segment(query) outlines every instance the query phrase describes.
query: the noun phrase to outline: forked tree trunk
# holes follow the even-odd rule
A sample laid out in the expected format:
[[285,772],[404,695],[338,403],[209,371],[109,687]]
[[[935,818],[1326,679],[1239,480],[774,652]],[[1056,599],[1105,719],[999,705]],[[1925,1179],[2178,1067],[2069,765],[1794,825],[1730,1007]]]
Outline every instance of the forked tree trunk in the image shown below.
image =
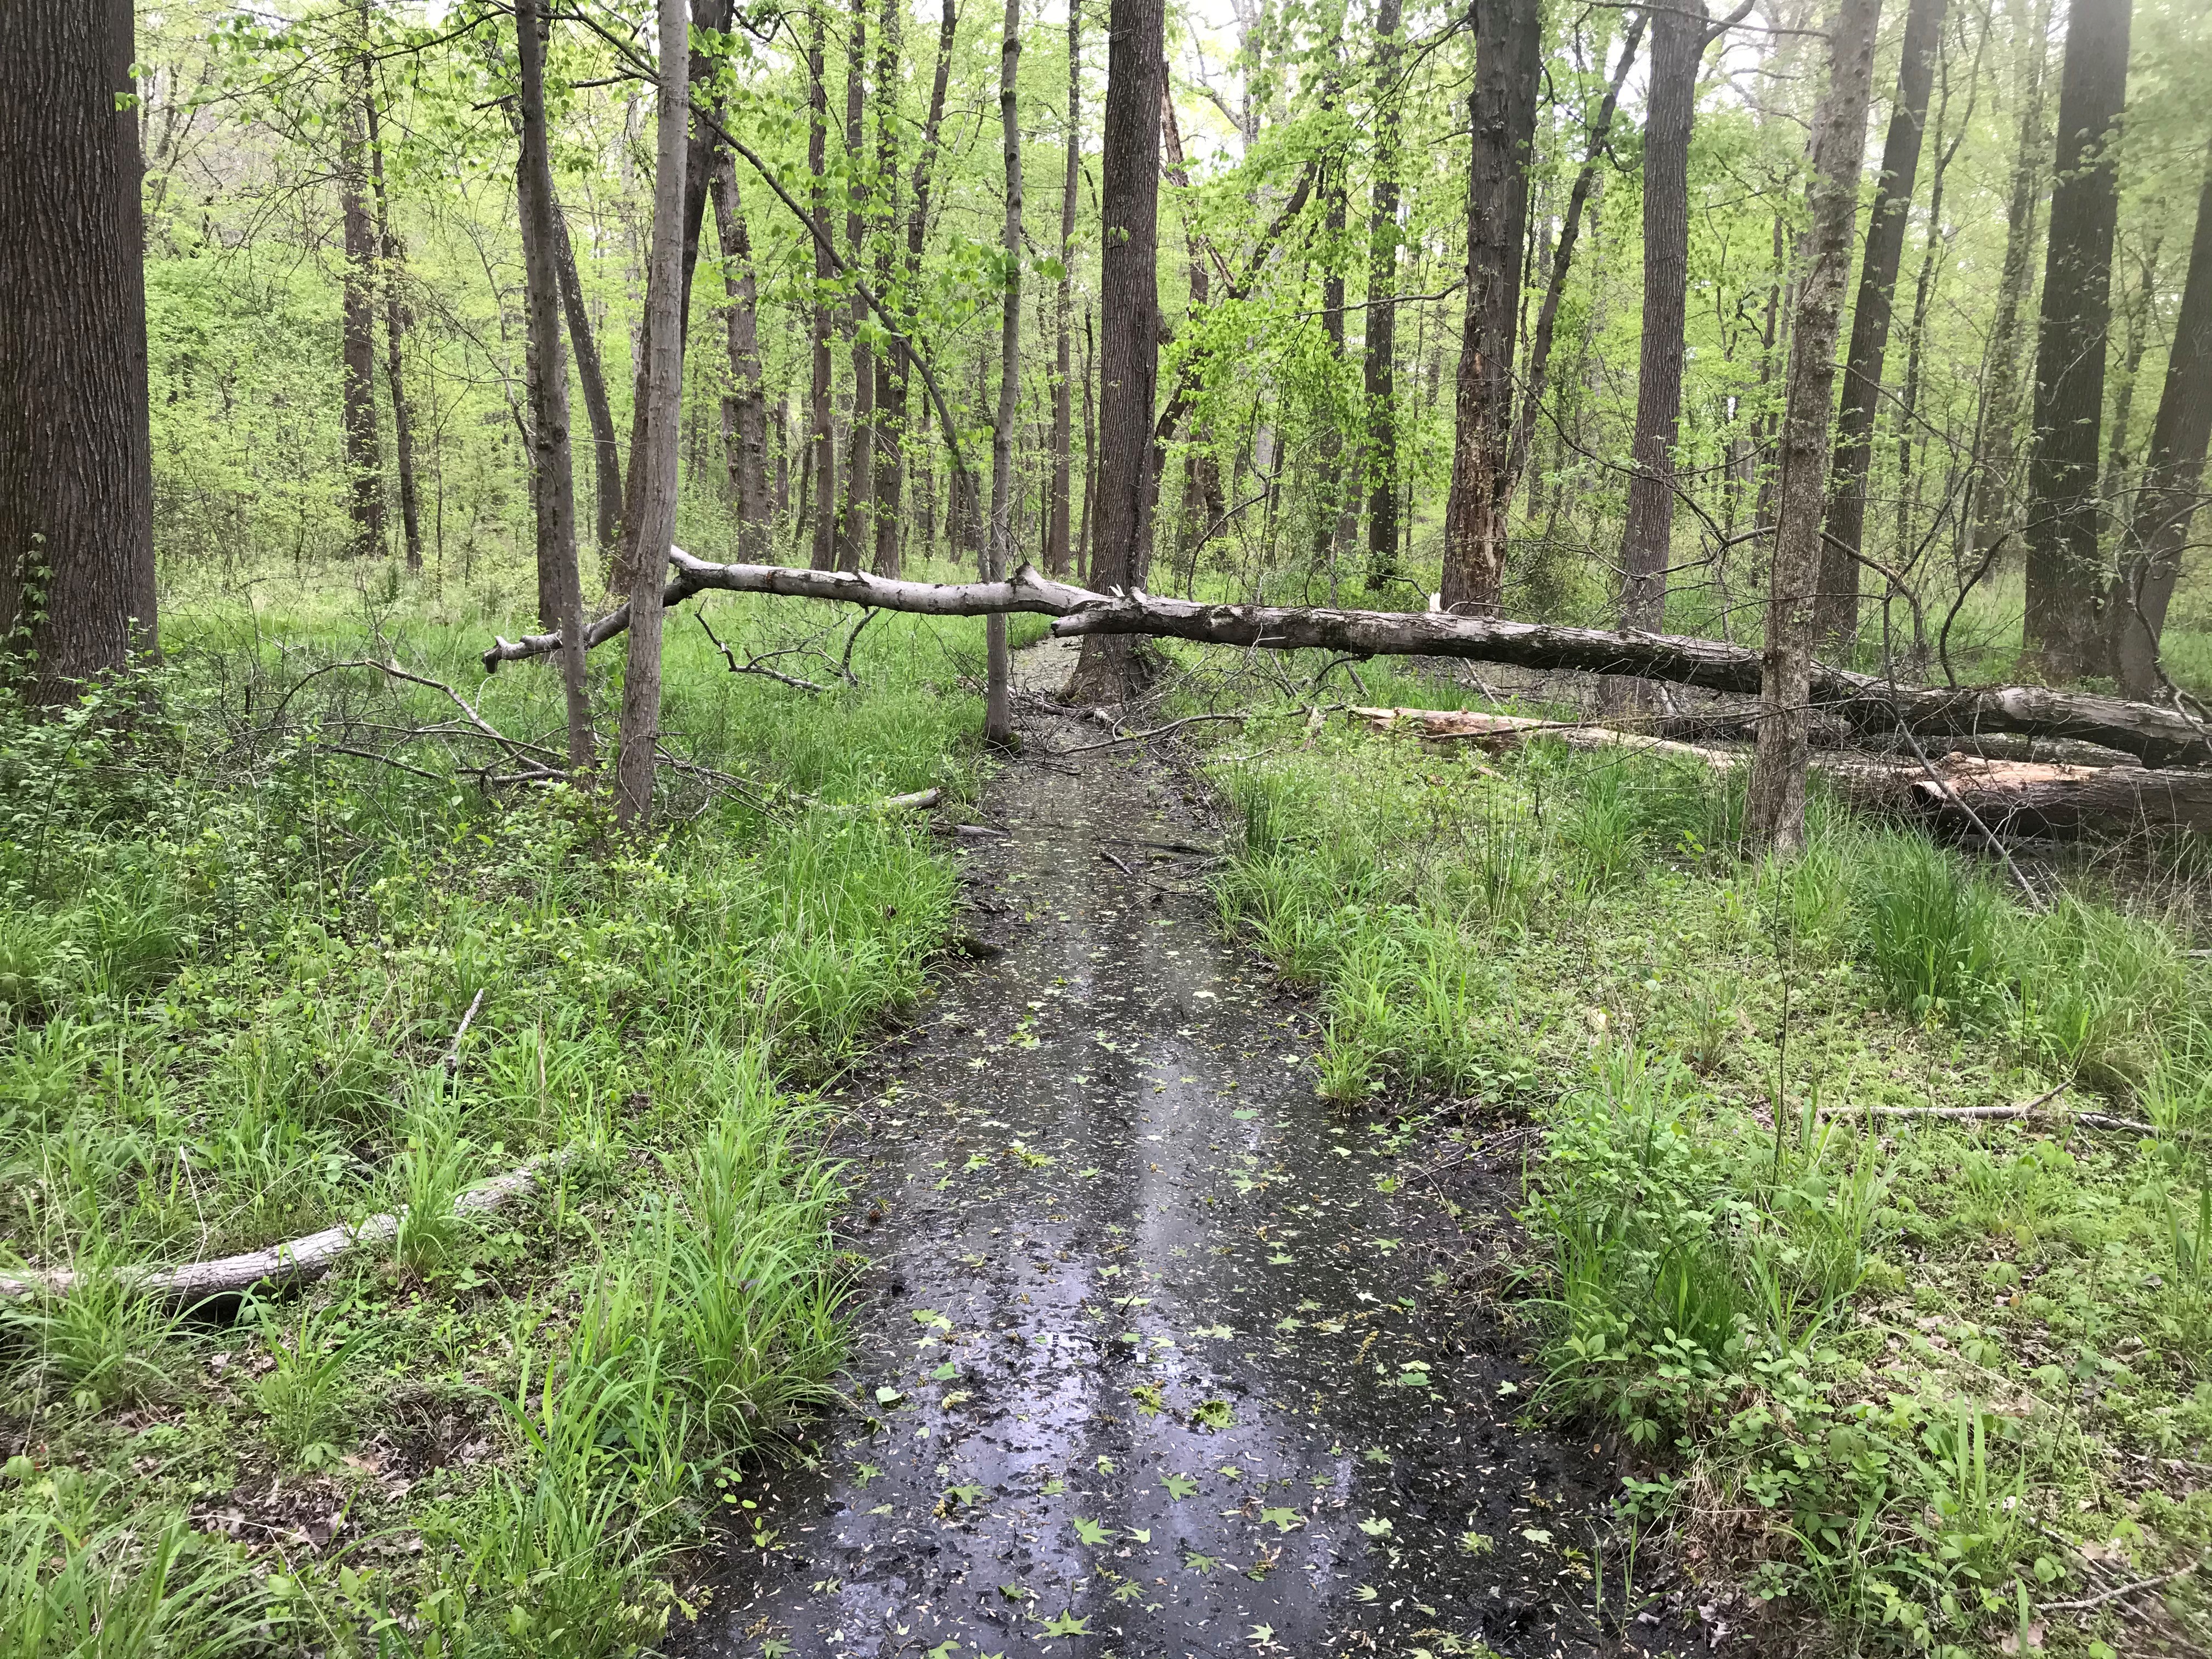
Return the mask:
[[521,148],[517,180],[532,375],[530,388],[534,450],[533,487],[540,603],[562,638],[558,663],[563,683],[571,772],[586,772],[596,763],[586,672],[581,580],[577,555],[567,362],[562,348],[562,302],[555,252],[554,201],[544,94],[544,54],[538,0],[514,0],[520,72]]
[[1538,83],[1541,70],[1541,9],[1537,0],[1498,0],[1476,9],[1477,52],[1468,205],[1466,317],[1456,379],[1454,463],[1447,510],[1441,596],[1444,609],[1459,614],[1496,615],[1501,604],[1505,558],[1516,345]]
[[2101,515],[2097,498],[2112,252],[2118,211],[2117,160],[2112,150],[2124,100],[2132,0],[2073,0],[2069,15],[2058,105],[2058,136],[2037,354],[2027,542],[2025,643],[2052,679],[2072,680],[2100,666],[2100,610],[2106,591],[2099,536]]
[[2124,696],[2146,700],[2160,689],[2159,654],[2162,631],[2191,520],[2202,502],[2200,489],[2212,427],[2212,172],[2209,172],[2199,198],[2188,267],[2158,409],[2133,507],[2121,580],[2113,601],[2113,669]]
[[1802,847],[1815,603],[1818,596],[1823,500],[1831,456],[1837,335],[1850,264],[1880,0],[1840,0],[1831,27],[1828,82],[1816,114],[1811,143],[1808,223],[1800,237],[1793,279],[1796,295],[1783,430],[1776,538],[1771,571],[1755,758],[1747,804],[1748,831],[1754,841],[1787,856]]
[[[1000,379],[994,427],[992,493],[988,554],[983,572],[986,580],[1002,580],[1016,566],[1013,463],[1014,430],[1019,397],[1023,175],[1018,106],[1018,75],[1022,0],[1006,0],[1000,88],[1005,188],[1002,250],[1006,264],[1002,297]],[[986,619],[987,655],[986,743],[1003,746],[1012,742],[1007,632],[1005,613],[995,613]]]
[[82,684],[124,667],[131,653],[156,647],[156,612],[139,139],[132,79],[133,12],[130,0],[81,0],[80,3],[0,6],[0,641],[27,659],[22,694],[41,706],[73,700]]
[[659,0],[659,105],[658,111],[653,234],[647,284],[647,332],[649,343],[648,404],[641,442],[631,459],[636,506],[635,544],[640,550],[629,598],[630,628],[623,695],[616,806],[618,823],[641,830],[650,819],[658,741],[661,684],[662,556],[673,541],[678,482],[678,422],[682,382],[682,245],[689,118],[688,15],[682,0]]
[[[1159,322],[1156,270],[1160,131],[1158,112],[1165,83],[1164,0],[1111,0],[1109,29],[1109,77],[1101,160],[1102,307],[1098,520],[1093,556],[1093,583],[1127,589],[1140,586],[1147,574],[1152,530],[1152,476]],[[1069,693],[1102,702],[1123,702],[1135,690],[1142,669],[1127,638],[1087,638]]]
[[1066,575],[1071,553],[1073,293],[1073,266],[1081,148],[1080,105],[1081,5],[1068,5],[1067,33],[1068,80],[1060,250],[1061,269],[1055,297],[1055,374],[1054,385],[1051,497],[1046,541],[1046,566],[1054,575]]
[[423,562],[410,410],[404,388],[403,342],[408,311],[401,294],[399,244],[392,229],[377,106],[371,88],[365,88],[364,106],[379,253],[379,277],[383,296],[386,324],[387,390],[392,410],[396,465],[406,563],[409,570],[420,572]]
[[1814,625],[1818,639],[1846,646],[1856,640],[1868,480],[1896,284],[1910,212],[1947,0],[1911,0],[1902,42],[1897,94],[1886,137],[1876,192],[1871,210],[1852,319],[1824,540]]
[[1401,0],[1379,0],[1375,25],[1378,40],[1376,59],[1375,156],[1369,216],[1369,270],[1363,368],[1365,409],[1365,468],[1368,486],[1366,586],[1375,592],[1385,589],[1396,575],[1398,530],[1397,460],[1395,359],[1396,291],[1399,258],[1398,79],[1402,54]]

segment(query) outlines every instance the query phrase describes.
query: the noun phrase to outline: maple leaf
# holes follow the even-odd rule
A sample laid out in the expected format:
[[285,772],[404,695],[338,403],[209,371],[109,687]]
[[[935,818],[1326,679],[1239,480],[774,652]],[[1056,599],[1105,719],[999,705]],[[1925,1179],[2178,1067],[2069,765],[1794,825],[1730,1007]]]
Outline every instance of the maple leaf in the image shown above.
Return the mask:
[[1088,1629],[1087,1618],[1079,1619],[1072,1614],[1072,1610],[1046,1623],[1044,1626],[1045,1634],[1055,1636],[1086,1635],[1091,1633]]

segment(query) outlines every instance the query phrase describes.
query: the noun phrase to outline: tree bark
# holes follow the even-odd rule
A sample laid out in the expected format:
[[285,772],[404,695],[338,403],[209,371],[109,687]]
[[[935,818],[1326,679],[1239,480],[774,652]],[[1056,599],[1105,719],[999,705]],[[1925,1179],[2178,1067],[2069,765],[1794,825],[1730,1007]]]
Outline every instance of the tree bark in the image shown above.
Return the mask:
[[[848,451],[842,485],[838,499],[837,564],[839,568],[859,571],[866,562],[863,550],[872,551],[874,535],[874,466],[875,356],[864,335],[867,307],[856,291],[849,300],[842,325],[852,365],[853,386],[847,433]],[[855,270],[864,266],[869,228],[870,193],[864,169],[866,94],[864,64],[866,45],[866,0],[851,0],[846,85],[844,190],[847,200],[846,232],[850,263]]]
[[[658,110],[653,233],[647,285],[647,404],[641,441],[632,455],[635,546],[655,554],[672,544],[677,505],[683,349],[683,242],[689,119],[688,15],[683,0],[659,0],[659,103]],[[641,830],[650,820],[658,742],[661,683],[662,585],[659,558],[638,558],[629,605],[631,618],[623,686],[616,802],[617,822]]]
[[2106,586],[2100,548],[2100,505],[2097,499],[2112,249],[2118,212],[2117,166],[2111,148],[2124,100],[2132,0],[2075,0],[2069,11],[2060,86],[2057,148],[2037,351],[2027,564],[2026,645],[2051,678],[2072,680],[2100,666],[2100,613]]
[[555,203],[544,95],[544,55],[538,0],[514,0],[520,72],[521,147],[517,182],[533,376],[530,386],[534,461],[533,489],[541,607],[563,639],[559,664],[563,683],[570,769],[576,774],[592,770],[596,758],[582,637],[582,587],[577,553],[567,363],[562,347],[562,299],[555,252]]
[[[1156,270],[1160,132],[1158,112],[1165,83],[1164,0],[1110,0],[1109,74],[1101,165],[1103,335],[1099,421],[1100,470],[1097,539],[1093,551],[1093,581],[1125,589],[1139,587],[1147,575],[1152,538],[1153,415],[1157,391],[1159,318]],[[1068,695],[1104,702],[1124,702],[1137,688],[1142,666],[1126,638],[1086,640]]]
[[1471,107],[1473,135],[1468,203],[1468,234],[1465,320],[1456,380],[1454,464],[1447,511],[1441,597],[1445,610],[1462,614],[1496,615],[1501,604],[1505,560],[1515,357],[1528,194],[1528,177],[1541,64],[1541,8],[1536,0],[1498,0],[1476,8],[1476,76]]
[[596,541],[604,556],[611,553],[617,544],[623,496],[621,456],[600,356],[582,291],[565,218],[556,195],[553,205],[554,248],[568,332],[593,441]]
[[[812,303],[808,478],[811,487],[811,563],[816,569],[830,569],[836,564],[836,454],[833,426],[830,342],[833,325],[830,294],[835,274],[831,250],[819,236],[814,240],[814,292]],[[811,186],[810,213],[816,226],[827,227],[826,150],[827,116],[825,76],[826,40],[826,0],[811,0],[811,29],[806,50],[809,95],[808,159]]]
[[728,470],[738,508],[740,550],[750,562],[766,559],[772,520],[767,472],[767,403],[758,345],[757,288],[750,241],[731,154],[724,145],[714,147],[710,189],[724,264],[726,334],[731,389],[723,398],[723,432]]
[[1068,5],[1067,33],[1068,80],[1060,247],[1061,270],[1055,297],[1055,374],[1054,384],[1051,496],[1046,551],[1047,568],[1056,576],[1066,576],[1070,564],[1073,414],[1073,267],[1081,149],[1080,105],[1081,12],[1079,3]]
[[[1199,336],[1212,296],[1208,258],[1212,250],[1195,228],[1188,201],[1189,185],[1176,112],[1164,76],[1160,114],[1164,178],[1184,195],[1183,219],[1189,309],[1186,326],[1193,344],[1178,366],[1176,378],[1155,430],[1152,465],[1152,484],[1155,514],[1170,443],[1200,391],[1204,374],[1206,348]],[[1195,434],[1184,455],[1184,490],[1176,558],[1195,554],[1194,540],[1222,510],[1224,499],[1218,463],[1201,434]],[[1303,182],[1294,200],[1303,203],[1305,187]],[[1273,236],[1263,240],[1263,248],[1272,247]]]
[[139,137],[132,80],[133,13],[130,0],[83,0],[83,3],[0,7],[0,648],[27,699],[42,706],[73,700],[84,683],[123,668],[132,651],[153,651],[157,642]]
[[353,94],[345,100],[338,167],[343,259],[342,276],[342,414],[353,556],[364,556],[381,551],[384,525],[383,477],[374,393],[374,290],[376,265],[376,240],[367,200],[368,183],[362,110],[370,95],[366,36],[357,41],[345,72]]
[[[1000,88],[1005,190],[1002,246],[1005,265],[1001,311],[1000,382],[994,424],[989,548],[982,572],[987,581],[1002,580],[1018,562],[1015,544],[1013,453],[1019,392],[1023,175],[1018,105],[1018,76],[1022,0],[1006,0]],[[987,681],[985,743],[1005,747],[1012,742],[1007,633],[1005,613],[994,613],[987,618]]]
[[1679,425],[1686,331],[1688,259],[1687,163],[1698,80],[1709,28],[1703,0],[1685,0],[1682,5],[1656,7],[1652,24],[1643,162],[1644,281],[1638,403],[1621,561],[1623,577],[1620,616],[1622,627],[1655,630],[1663,626],[1674,504],[1672,459]]
[[[1346,176],[1349,155],[1341,148],[1324,160],[1322,188],[1323,208],[1323,274],[1322,286],[1322,319],[1332,378],[1346,357],[1346,280],[1344,263],[1348,204]],[[1342,429],[1333,418],[1326,422],[1321,441],[1313,539],[1314,564],[1328,570],[1331,602],[1336,599],[1337,576],[1334,553],[1342,531],[1344,451]],[[1206,524],[1212,525],[1220,515],[1211,514]]]
[[1898,84],[1867,232],[1853,315],[1823,541],[1814,623],[1817,638],[1846,648],[1856,640],[1860,578],[1857,556],[1863,549],[1868,479],[1896,283],[1910,213],[1947,0],[1911,0],[1902,41]]
[[1402,55],[1402,0],[1378,0],[1376,14],[1375,147],[1369,218],[1369,271],[1363,367],[1366,441],[1364,450],[1368,490],[1366,585],[1370,592],[1382,592],[1396,578],[1398,562],[1397,433],[1395,364],[1396,295],[1399,263],[1398,78]]
[[392,409],[395,455],[406,564],[410,572],[420,572],[423,564],[410,408],[404,391],[403,342],[408,312],[400,290],[400,247],[392,229],[378,112],[372,88],[365,87],[364,107],[379,252],[379,279],[383,295],[386,323],[387,389]]
[[2142,700],[2156,693],[2162,678],[2158,661],[2162,630],[2191,520],[2203,501],[2200,489],[2212,428],[2212,171],[2209,171],[2200,195],[2186,276],[2159,404],[2134,501],[2120,591],[2113,599],[2113,671],[2125,696]]
[[1616,67],[1589,132],[1585,155],[1572,185],[1532,337],[1527,387],[1522,399],[1507,481],[1508,496],[1523,473],[1541,403],[1548,384],[1548,368],[1557,318],[1577,244],[1581,222],[1588,208],[1626,77],[1633,64],[1650,14],[1639,10],[1630,21]]
[[1085,339],[1083,368],[1083,410],[1085,454],[1084,489],[1075,558],[1076,580],[1087,584],[1091,580],[1091,553],[1096,515],[1095,504],[1097,468],[1095,423],[1095,368],[1096,352],[1093,324],[1090,309],[1085,311]]
[[[909,370],[902,349],[894,346],[874,358],[874,485],[872,495],[873,533],[870,551],[873,568],[896,570],[901,566],[901,540],[904,526],[898,514],[907,441],[905,377]],[[897,254],[892,234],[897,214],[903,0],[883,0],[878,37],[876,88],[877,112],[876,179],[882,194],[879,231],[875,239],[874,279],[879,295],[893,298]]]
[[1810,152],[1809,219],[1798,244],[1775,535],[1762,663],[1760,718],[1747,805],[1748,832],[1754,841],[1787,856],[1802,849],[1815,605],[1819,590],[1823,497],[1831,455],[1837,335],[1850,255],[1880,0],[1840,0],[1831,28],[1828,82],[1814,118]]

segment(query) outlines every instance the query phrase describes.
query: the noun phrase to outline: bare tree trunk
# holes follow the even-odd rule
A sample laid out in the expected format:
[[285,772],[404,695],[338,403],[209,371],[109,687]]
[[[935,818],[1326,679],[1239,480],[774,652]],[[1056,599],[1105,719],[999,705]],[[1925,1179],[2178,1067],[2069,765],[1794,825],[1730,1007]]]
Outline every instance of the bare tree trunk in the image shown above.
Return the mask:
[[2061,76],[2055,179],[2038,341],[2027,544],[2025,642],[2053,679],[2075,680],[2100,663],[2100,610],[2107,588],[2100,544],[2101,512],[2096,500],[2113,245],[2118,210],[2117,162],[2111,148],[2124,100],[2132,0],[2072,0]]
[[[853,384],[847,433],[848,453],[838,506],[837,566],[856,571],[865,565],[864,550],[873,550],[875,358],[864,336],[866,305],[855,291],[849,300],[842,328],[852,363]],[[864,64],[866,45],[866,0],[851,0],[846,84],[844,191],[847,200],[846,230],[849,264],[856,271],[865,268],[871,206],[863,167],[866,101]]]
[[2124,313],[2124,342],[2118,383],[2112,394],[2112,423],[2099,494],[2107,510],[2116,514],[2124,495],[2132,406],[2140,371],[2154,331],[2162,234],[2154,229],[2139,263],[2139,280],[2132,302]]
[[1445,609],[1460,614],[1497,615],[1501,604],[1505,560],[1516,345],[1528,197],[1528,173],[1541,66],[1541,9],[1536,0],[1501,0],[1477,8],[1476,81],[1472,106],[1474,134],[1469,188],[1466,318],[1456,380],[1455,453],[1447,515],[1441,596]]
[[568,331],[593,440],[596,542],[604,557],[617,545],[623,495],[621,456],[599,352],[582,291],[567,224],[556,198],[554,203],[555,256]]
[[1050,574],[1064,577],[1068,572],[1071,548],[1073,294],[1073,267],[1081,149],[1080,101],[1081,4],[1070,3],[1067,23],[1068,82],[1060,250],[1061,270],[1055,299],[1055,373],[1054,389],[1050,511],[1046,538],[1046,566]]
[[377,245],[367,200],[368,183],[362,112],[369,94],[366,36],[358,41],[345,73],[354,92],[345,101],[338,167],[343,256],[342,279],[342,405],[352,540],[349,551],[357,557],[380,552],[384,526],[383,477],[374,393],[374,292]]
[[1798,245],[1775,539],[1762,660],[1761,706],[1747,808],[1751,839],[1787,856],[1802,848],[1814,611],[1819,586],[1823,499],[1832,450],[1836,339],[1850,264],[1880,0],[1839,0],[1831,27],[1829,79],[1815,117],[1810,149],[1809,220]]
[[723,431],[727,467],[738,507],[740,549],[747,560],[766,559],[772,518],[768,484],[766,445],[767,407],[758,345],[757,276],[732,157],[725,146],[714,148],[710,189],[725,267],[726,338],[732,388],[723,399]]
[[1509,497],[1523,472],[1532,443],[1534,429],[1548,382],[1548,368],[1557,317],[1569,276],[1583,219],[1592,192],[1626,77],[1635,60],[1649,14],[1639,10],[1630,21],[1615,69],[1589,132],[1585,155],[1571,188],[1534,331],[1526,390],[1522,396],[1505,489]]
[[[1189,309],[1188,327],[1195,334],[1212,298],[1206,239],[1196,231],[1187,200],[1189,185],[1176,112],[1164,79],[1160,113],[1164,178],[1187,196],[1183,215]],[[1202,432],[1194,432],[1184,455],[1184,499],[1180,517],[1177,556],[1194,558],[1194,540],[1224,507],[1218,463]],[[1169,443],[1182,417],[1197,394],[1204,373],[1196,346],[1182,363],[1167,405],[1155,428],[1152,483],[1155,514]]]
[[[1006,262],[1001,313],[1000,370],[994,429],[989,550],[982,571],[986,580],[1002,580],[1018,565],[1014,522],[1014,433],[1019,396],[1023,177],[1017,91],[1022,0],[1006,0],[1000,94],[1005,173],[1005,210],[1002,249]],[[984,741],[1001,747],[1012,743],[1008,641],[1004,612],[987,617],[987,692]]]
[[[1345,360],[1346,334],[1345,234],[1347,224],[1346,155],[1340,151],[1324,159],[1322,185],[1324,261],[1322,289],[1322,318],[1332,373]],[[1341,429],[1333,419],[1326,423],[1322,437],[1316,485],[1313,546],[1314,563],[1328,570],[1332,604],[1335,599],[1336,576],[1334,556],[1343,504],[1344,441]]]
[[133,82],[133,10],[129,0],[83,0],[83,3],[0,7],[0,245],[9,250],[0,269],[0,648],[28,659],[21,692],[40,706],[71,701],[84,683],[124,667],[131,653],[157,646],[139,134]]
[[365,87],[364,106],[379,251],[379,276],[383,295],[386,322],[387,389],[392,408],[395,453],[406,563],[410,571],[419,572],[422,566],[419,505],[410,407],[404,388],[402,343],[407,323],[406,307],[400,293],[400,248],[391,226],[378,112],[372,88]]
[[[1109,76],[1101,163],[1103,340],[1101,356],[1099,502],[1093,580],[1126,589],[1140,586],[1147,574],[1152,538],[1153,441],[1159,324],[1157,277],[1160,106],[1165,83],[1164,0],[1111,0],[1109,29]],[[1123,702],[1136,690],[1142,667],[1127,639],[1087,638],[1069,694],[1105,702]]]
[[562,301],[555,254],[555,210],[544,95],[544,50],[537,0],[515,0],[520,73],[521,149],[517,180],[533,374],[531,385],[538,562],[541,594],[550,598],[549,623],[562,635],[559,664],[563,681],[570,769],[586,773],[595,765],[595,748],[586,673],[581,578],[577,556],[567,363],[562,347]]
[[[817,239],[814,245],[814,296],[812,304],[808,478],[811,488],[811,564],[817,569],[832,569],[836,562],[836,458],[833,424],[830,341],[833,324],[828,294],[836,275],[830,250]],[[808,157],[811,185],[810,213],[816,226],[827,227],[826,150],[827,112],[825,81],[826,0],[811,0],[811,28],[806,49],[810,114]]]
[[653,239],[647,280],[647,405],[642,442],[632,455],[632,481],[638,506],[635,528],[638,553],[629,603],[630,626],[623,686],[616,804],[618,823],[641,830],[650,819],[660,710],[663,571],[675,528],[684,341],[682,323],[684,212],[689,120],[688,14],[683,0],[659,0],[659,103],[658,112]]
[[2200,195],[2186,276],[2157,413],[2134,502],[2120,590],[2113,598],[2113,670],[2126,696],[2147,700],[2158,690],[2162,676],[2158,659],[2162,631],[2192,518],[2198,507],[2208,444],[2212,442],[2212,172],[2209,172]]
[[1397,434],[1395,366],[1396,295],[1399,258],[1398,77],[1402,56],[1401,0],[1378,0],[1375,27],[1378,37],[1376,63],[1375,157],[1369,216],[1369,272],[1363,365],[1365,416],[1365,470],[1368,482],[1366,586],[1372,592],[1382,592],[1395,577],[1398,563]]
[[1095,434],[1094,374],[1096,352],[1091,315],[1087,307],[1085,313],[1085,339],[1083,365],[1083,409],[1085,454],[1084,488],[1075,561],[1077,580],[1087,583],[1090,580],[1091,551],[1096,511],[1095,500],[1097,471]]
[[2051,0],[2037,0],[2031,34],[2023,47],[2018,73],[2022,117],[2012,174],[2005,245],[1988,346],[1989,378],[1984,390],[1980,424],[1984,435],[1973,505],[1976,552],[1987,555],[2007,533],[2014,518],[2016,424],[2020,367],[2020,317],[2033,265],[2035,218],[2042,178],[2045,75]]
[[[899,568],[902,524],[898,516],[906,446],[906,379],[910,368],[901,349],[894,347],[874,358],[872,539],[869,550],[874,569]],[[883,0],[878,37],[876,88],[877,115],[876,177],[881,197],[879,231],[875,238],[874,280],[879,298],[894,301],[896,253],[892,233],[897,213],[903,0]]]
[[1947,0],[1911,0],[1905,27],[1896,96],[1887,131],[1875,202],[1871,209],[1854,310],[1822,549],[1814,626],[1817,639],[1848,647],[1856,638],[1860,579],[1857,556],[1863,549],[1868,482],[1887,347],[1893,319],[1894,292],[1910,213]]

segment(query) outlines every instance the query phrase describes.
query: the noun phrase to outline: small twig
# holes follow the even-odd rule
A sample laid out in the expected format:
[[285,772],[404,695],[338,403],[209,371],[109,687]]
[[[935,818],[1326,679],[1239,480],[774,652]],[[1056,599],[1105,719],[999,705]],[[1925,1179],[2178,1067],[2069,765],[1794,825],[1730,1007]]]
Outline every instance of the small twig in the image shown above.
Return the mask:
[[1112,852],[1101,848],[1096,849],[1098,856],[1127,876],[1138,879],[1143,879],[1139,872]]
[[867,608],[849,632],[838,665],[840,672],[848,685],[857,688],[860,684],[850,667],[854,646],[860,634],[872,622],[878,613],[874,608]]
[[789,653],[785,651],[769,653],[764,657],[749,654],[747,661],[741,665],[731,647],[721,641],[707,621],[702,608],[695,608],[692,613],[711,641],[725,658],[730,671],[735,674],[748,674],[768,678],[789,687],[817,695],[826,689],[817,683],[798,677],[788,675],[763,665],[765,661]]
[[2045,1613],[2087,1611],[2112,1601],[2155,1588],[2192,1574],[2203,1564],[2203,1557],[2179,1568],[2161,1575],[2136,1582],[2078,1600],[2045,1603],[2040,1610]]
[[326,752],[343,754],[376,762],[429,781],[434,783],[447,783],[448,780],[426,769],[374,750],[319,740],[315,746]]
[[461,1043],[478,1012],[486,994],[486,989],[481,987],[474,995],[456,1030],[442,1062],[443,1070],[449,1082],[455,1075],[459,1063]]
[[1245,721],[1252,716],[1239,713],[1199,714],[1178,720],[1161,726],[1143,731],[1122,732],[1109,739],[1097,743],[1063,749],[1052,749],[1042,751],[1048,756],[1060,757],[1114,747],[1127,743],[1143,741],[1167,735],[1189,724],[1208,721]]

